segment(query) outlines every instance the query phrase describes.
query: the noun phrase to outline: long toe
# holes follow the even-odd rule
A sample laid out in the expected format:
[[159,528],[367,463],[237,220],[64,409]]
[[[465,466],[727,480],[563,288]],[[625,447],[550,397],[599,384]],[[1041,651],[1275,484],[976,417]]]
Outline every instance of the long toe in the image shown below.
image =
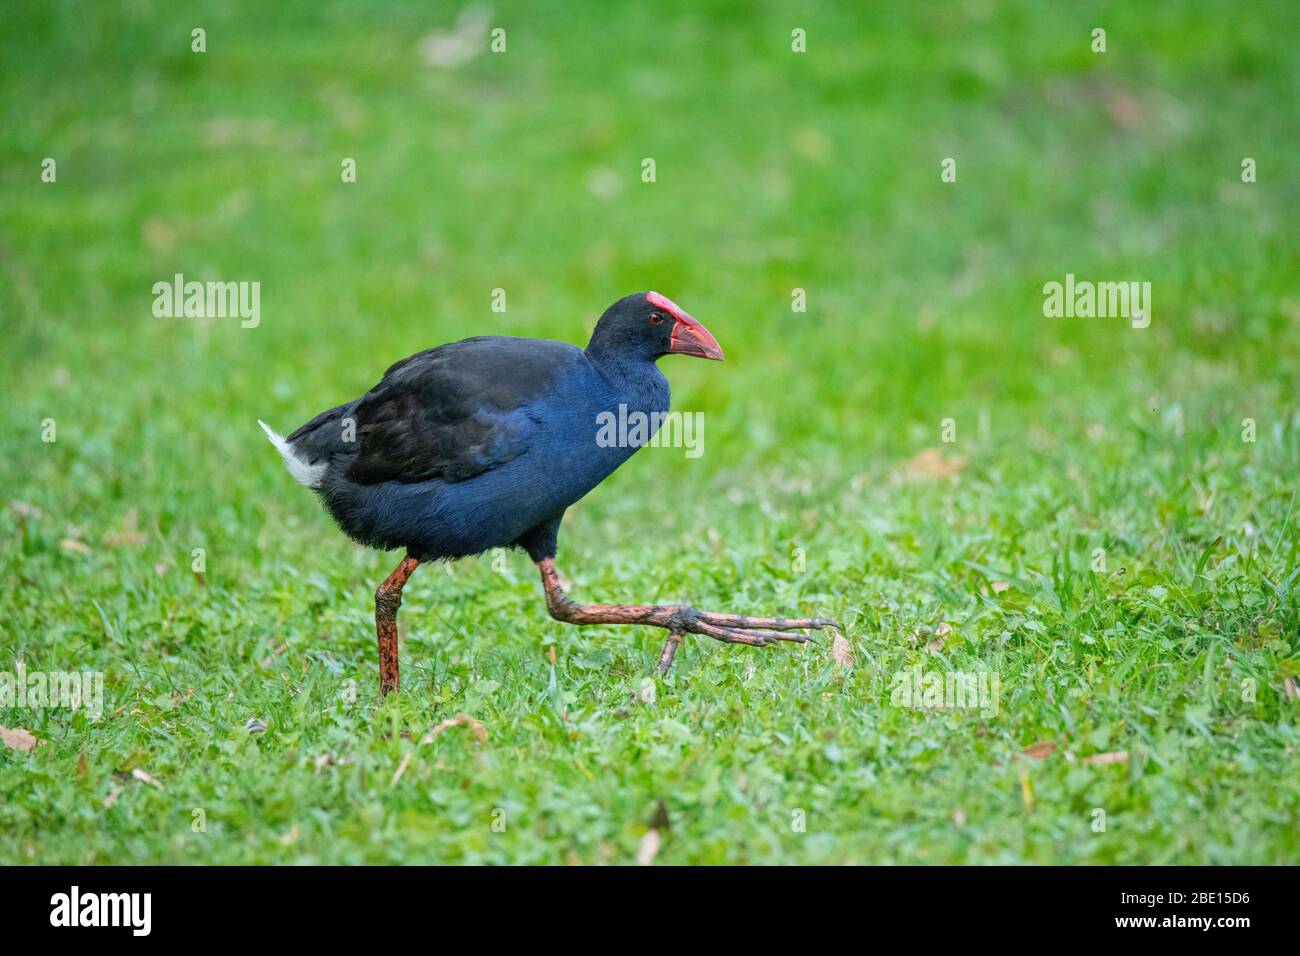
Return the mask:
[[728,643],[740,643],[752,646],[765,646],[779,642],[807,643],[812,639],[809,635],[779,631],[716,626],[700,620],[691,628],[695,632]]
[[707,612],[701,611],[700,619],[714,626],[738,628],[780,630],[797,630],[829,628],[840,629],[836,622],[826,619],[770,617],[754,617],[742,615]]

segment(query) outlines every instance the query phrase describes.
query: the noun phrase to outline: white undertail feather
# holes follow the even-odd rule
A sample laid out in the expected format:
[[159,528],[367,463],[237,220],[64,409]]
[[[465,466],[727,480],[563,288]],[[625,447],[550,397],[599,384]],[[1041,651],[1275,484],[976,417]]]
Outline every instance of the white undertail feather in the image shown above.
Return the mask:
[[311,488],[319,488],[326,469],[326,462],[312,464],[297,455],[286,440],[263,421],[257,421],[282,457],[291,476],[302,485]]

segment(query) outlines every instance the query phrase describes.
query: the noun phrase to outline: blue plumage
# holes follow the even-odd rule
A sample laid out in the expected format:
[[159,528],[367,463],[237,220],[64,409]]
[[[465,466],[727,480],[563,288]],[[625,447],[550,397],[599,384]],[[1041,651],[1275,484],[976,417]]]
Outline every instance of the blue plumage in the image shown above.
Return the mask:
[[295,476],[306,475],[341,528],[357,542],[382,549],[405,548],[416,560],[453,559],[505,546],[524,546],[535,560],[554,554],[556,530],[565,509],[589,492],[636,451],[637,447],[603,446],[599,440],[601,413],[643,412],[653,421],[669,409],[670,389],[655,361],[673,348],[673,323],[649,319],[657,313],[642,293],[621,300],[604,313],[586,350],[567,343],[504,337],[479,337],[428,350],[395,364],[367,395],[318,415],[280,443]]
[[[421,561],[458,558],[502,546],[522,546],[539,567],[550,615],[571,624],[646,624],[670,631],[658,667],[666,672],[685,632],[752,646],[809,640],[801,631],[835,625],[819,618],[755,618],[706,612],[682,605],[648,606],[578,605],[566,596],[554,564],[560,522],[566,509],[594,488],[653,436],[669,406],[669,385],[655,363],[664,354],[680,354],[722,360],[722,349],[706,329],[668,299],[653,292],[624,297],[604,312],[585,351],[567,343],[503,337],[473,338],[421,352],[391,366],[376,386],[359,398],[322,413],[284,439],[262,424],[296,480],[316,490],[341,528],[357,542],[384,549],[403,547],[408,553],[375,593],[381,694],[399,688],[397,614],[403,586]],[[648,426],[642,434],[611,436],[606,423],[640,414]]]
[[[597,441],[600,412],[617,411],[619,404],[648,413],[668,411],[670,394],[667,381],[653,362],[622,369],[599,368],[578,347],[545,342],[565,349],[565,357],[541,391],[522,398],[518,406],[493,418],[493,427],[482,446],[483,470],[458,482],[435,478],[415,482],[387,481],[368,485],[350,480],[339,464],[328,470],[319,491],[341,527],[359,542],[382,548],[404,547],[417,559],[455,558],[518,544],[528,548],[535,560],[554,552],[554,530],[566,508],[585,496],[638,449],[631,447],[601,447]],[[539,541],[528,536],[535,528],[542,533]],[[497,347],[498,342],[486,339],[483,348]]]

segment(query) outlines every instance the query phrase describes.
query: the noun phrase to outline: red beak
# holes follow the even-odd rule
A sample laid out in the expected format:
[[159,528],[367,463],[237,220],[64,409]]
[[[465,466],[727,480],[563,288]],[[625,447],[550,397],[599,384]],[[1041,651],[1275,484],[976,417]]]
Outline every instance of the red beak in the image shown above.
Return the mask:
[[724,357],[723,351],[714,336],[700,323],[670,300],[656,292],[649,292],[646,299],[654,306],[663,310],[675,319],[671,335],[669,354],[680,354],[718,361],[722,361]]

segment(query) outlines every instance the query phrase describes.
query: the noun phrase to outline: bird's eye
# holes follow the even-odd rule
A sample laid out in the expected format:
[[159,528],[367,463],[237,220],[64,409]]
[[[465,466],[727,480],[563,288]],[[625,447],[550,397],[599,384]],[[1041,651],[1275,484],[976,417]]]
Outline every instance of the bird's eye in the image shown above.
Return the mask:
[[664,318],[661,314],[657,313],[651,313],[649,320],[652,324],[661,324]]

